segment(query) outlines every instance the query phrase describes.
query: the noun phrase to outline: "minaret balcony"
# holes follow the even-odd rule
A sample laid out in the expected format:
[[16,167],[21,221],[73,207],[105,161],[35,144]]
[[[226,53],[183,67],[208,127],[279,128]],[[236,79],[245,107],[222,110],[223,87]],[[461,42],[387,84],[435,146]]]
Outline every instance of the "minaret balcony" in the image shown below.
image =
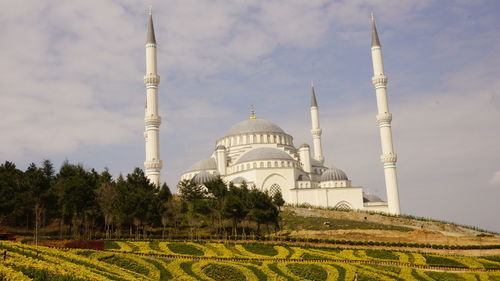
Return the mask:
[[382,74],[378,75],[376,75],[372,77],[372,81],[373,85],[378,86],[384,86],[386,85],[388,81],[388,77],[386,75]]
[[163,166],[163,162],[162,160],[158,160],[154,159],[152,160],[148,160],[144,162],[144,166],[146,170],[160,170]]
[[146,74],[144,77],[144,84],[147,85],[156,85],[160,84],[160,76],[155,74],[149,73],[151,74]]
[[384,123],[390,123],[392,120],[392,114],[387,112],[385,113],[377,114],[376,117],[377,121],[379,124]]
[[312,129],[311,132],[312,135],[315,136],[321,136],[322,132],[322,129]]
[[160,126],[161,122],[161,117],[159,116],[149,116],[144,119],[146,127],[147,126]]
[[397,159],[397,155],[394,153],[387,153],[389,154],[384,154],[380,156],[380,159],[381,163],[386,164],[392,164],[396,163]]

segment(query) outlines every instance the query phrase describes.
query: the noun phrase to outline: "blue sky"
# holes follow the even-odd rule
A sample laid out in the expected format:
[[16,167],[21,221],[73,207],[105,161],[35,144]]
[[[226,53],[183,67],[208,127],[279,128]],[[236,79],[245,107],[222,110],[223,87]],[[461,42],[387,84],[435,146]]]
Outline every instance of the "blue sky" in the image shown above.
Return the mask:
[[153,5],[161,81],[159,101],[163,123],[161,129],[161,156],[164,162],[163,178],[174,191],[179,175],[194,162],[211,154],[216,140],[233,124],[249,117],[250,104],[255,104],[257,116],[274,122],[294,137],[295,145],[311,141],[309,113],[309,81],[314,80],[320,111],[326,163],[343,169],[354,183],[385,198],[382,166],[378,160],[380,148],[374,91],[371,84],[370,29],[370,12],[374,10],[384,54],[385,69],[389,78],[389,106],[392,113],[395,150],[398,155],[398,171],[402,211],[409,214],[453,221],[499,231],[500,165],[500,22],[498,1],[372,0],[328,1],[324,0],[212,1],[191,0],[145,1],[33,1],[3,1],[0,5],[0,113],[0,161],[14,161],[21,168],[48,158],[58,166],[65,160],[101,170],[107,166],[114,175],[129,172],[144,162],[143,117],[145,91],[143,83],[146,12],[149,5]]

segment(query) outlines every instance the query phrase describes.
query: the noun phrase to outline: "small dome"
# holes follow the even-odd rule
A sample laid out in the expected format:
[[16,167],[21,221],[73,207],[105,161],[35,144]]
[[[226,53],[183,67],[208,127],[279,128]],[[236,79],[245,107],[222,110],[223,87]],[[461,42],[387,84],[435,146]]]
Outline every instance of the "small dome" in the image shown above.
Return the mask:
[[196,183],[201,185],[205,183],[216,179],[216,176],[206,171],[201,171],[192,178],[192,180]]
[[240,184],[244,182],[248,183],[248,180],[245,178],[240,176],[238,177],[237,177],[230,181],[231,182],[234,184]]
[[217,166],[215,160],[212,158],[208,158],[200,160],[191,166],[188,170],[189,171],[208,170],[216,170],[217,168]]
[[304,143],[300,145],[299,148],[300,149],[304,147],[305,148],[310,148],[310,146],[306,143]]
[[225,134],[225,136],[229,136],[234,135],[250,133],[279,133],[283,134],[285,133],[280,127],[273,123],[266,120],[260,119],[247,119],[249,120],[244,120],[237,123],[230,128]]
[[335,181],[348,180],[348,178],[344,171],[334,167],[332,167],[324,172],[321,176],[321,181]]
[[236,164],[242,163],[245,162],[261,160],[294,160],[289,154],[282,150],[276,148],[266,147],[260,147],[262,148],[258,148],[251,150],[243,155],[237,160]]
[[297,180],[300,181],[309,181],[310,179],[310,177],[308,175],[302,174],[298,176]]
[[363,193],[363,201],[364,203],[369,202],[383,202],[383,200],[379,197],[376,195],[368,193]]
[[226,147],[223,145],[218,145],[216,148],[216,150],[223,149],[221,150],[226,150]]

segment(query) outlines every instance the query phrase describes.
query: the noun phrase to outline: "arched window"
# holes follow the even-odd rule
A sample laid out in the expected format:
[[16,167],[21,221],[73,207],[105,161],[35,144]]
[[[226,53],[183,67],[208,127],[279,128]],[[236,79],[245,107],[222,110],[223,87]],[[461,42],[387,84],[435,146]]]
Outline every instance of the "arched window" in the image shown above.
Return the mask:
[[260,162],[260,168],[264,168],[264,162]]
[[270,168],[271,166],[271,162],[269,160],[267,163],[267,167]]
[[257,162],[256,164],[254,161],[253,166],[254,169],[257,168]]
[[347,202],[343,201],[341,202],[340,202],[336,205],[335,205],[334,209],[340,210],[343,211],[348,211],[352,210],[352,208]]
[[248,162],[246,165],[246,169],[250,169],[250,164]]
[[278,167],[278,161],[275,161],[274,163],[274,167]]
[[269,190],[269,195],[272,196],[273,196],[279,192],[280,193],[282,193],[281,190],[280,186],[278,184],[275,184],[271,185],[271,186]]

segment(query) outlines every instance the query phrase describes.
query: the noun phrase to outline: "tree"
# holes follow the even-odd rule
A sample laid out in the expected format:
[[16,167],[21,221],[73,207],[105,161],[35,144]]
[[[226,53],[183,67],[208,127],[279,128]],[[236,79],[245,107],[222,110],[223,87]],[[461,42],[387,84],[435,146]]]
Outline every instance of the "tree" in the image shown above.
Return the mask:
[[172,194],[168,186],[164,183],[161,188],[158,194],[159,204],[160,204],[158,210],[161,218],[160,218],[162,226],[162,239],[164,239],[165,235],[165,230],[167,225],[169,221],[171,221],[173,217],[173,212],[176,204],[172,204],[173,198]]
[[6,161],[4,164],[0,165],[0,225],[1,225],[8,216],[12,214],[15,207],[18,196],[17,192],[22,181],[23,172],[17,169],[14,163]]
[[241,220],[245,218],[249,211],[248,196],[248,189],[236,187],[231,182],[229,185],[228,197],[224,201],[222,212],[225,218],[231,219],[232,223],[232,231],[233,235],[237,235],[237,227]]
[[277,206],[279,211],[280,211],[280,209],[285,203],[284,199],[283,199],[281,191],[277,191],[273,196],[272,200],[275,205]]
[[99,206],[102,214],[104,218],[105,228],[105,234],[106,238],[111,238],[111,226],[113,222],[115,211],[117,206],[118,192],[116,185],[113,181],[111,175],[106,168],[100,175],[99,185],[96,191],[96,199]]

